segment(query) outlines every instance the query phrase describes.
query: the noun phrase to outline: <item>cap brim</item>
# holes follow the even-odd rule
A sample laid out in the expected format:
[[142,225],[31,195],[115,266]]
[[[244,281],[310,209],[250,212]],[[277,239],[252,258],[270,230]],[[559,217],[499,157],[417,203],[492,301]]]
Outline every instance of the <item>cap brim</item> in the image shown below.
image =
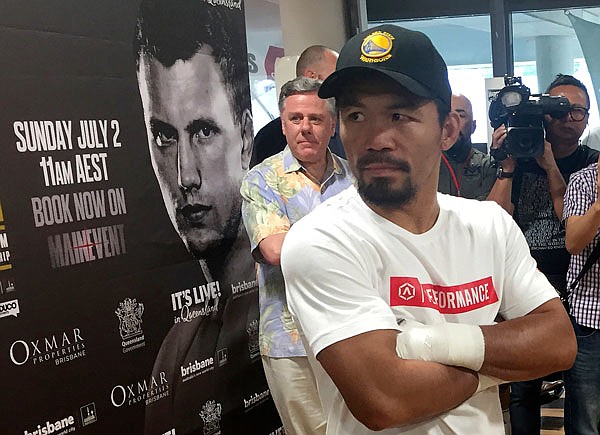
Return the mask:
[[321,85],[318,92],[320,98],[338,97],[342,92],[349,81],[356,78],[368,81],[372,80],[374,76],[380,75],[384,75],[392,79],[411,92],[419,96],[432,99],[436,98],[431,91],[412,78],[400,73],[383,69],[376,69],[365,66],[351,66],[333,72]]

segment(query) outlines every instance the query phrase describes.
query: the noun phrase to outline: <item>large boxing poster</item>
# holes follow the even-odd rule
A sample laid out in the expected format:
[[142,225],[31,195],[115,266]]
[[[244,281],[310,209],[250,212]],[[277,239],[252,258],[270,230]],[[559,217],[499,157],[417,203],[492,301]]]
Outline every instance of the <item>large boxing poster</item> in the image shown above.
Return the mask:
[[239,187],[250,156],[252,136],[243,0],[19,0],[0,3],[0,132],[2,155],[0,162],[0,335],[2,434],[254,434],[283,433],[262,370],[258,346],[258,302],[255,269],[240,216]]

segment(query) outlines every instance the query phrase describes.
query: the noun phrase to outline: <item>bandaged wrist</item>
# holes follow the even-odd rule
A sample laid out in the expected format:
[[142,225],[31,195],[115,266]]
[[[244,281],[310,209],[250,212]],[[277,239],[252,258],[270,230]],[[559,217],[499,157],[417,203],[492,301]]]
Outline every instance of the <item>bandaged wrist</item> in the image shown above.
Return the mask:
[[443,364],[464,367],[478,372],[483,364],[485,352],[485,345],[482,331],[479,326],[453,323],[444,323],[433,325],[425,325],[412,321],[399,324],[401,332],[397,336],[396,350],[399,357],[406,359],[413,359],[436,362]]

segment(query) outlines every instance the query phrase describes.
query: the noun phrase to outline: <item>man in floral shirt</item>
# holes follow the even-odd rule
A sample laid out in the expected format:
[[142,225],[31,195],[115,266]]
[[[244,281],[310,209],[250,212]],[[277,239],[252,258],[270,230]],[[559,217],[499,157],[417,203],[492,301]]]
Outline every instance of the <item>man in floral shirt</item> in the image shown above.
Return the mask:
[[280,252],[285,237],[291,226],[325,200],[350,186],[353,181],[347,162],[328,151],[327,145],[335,130],[336,119],[334,101],[320,99],[317,94],[321,81],[300,77],[283,84],[279,100],[283,131],[288,144],[283,151],[267,159],[248,173],[242,184],[241,191],[243,199],[242,211],[244,223],[250,238],[252,253],[258,264],[260,315],[259,340],[263,364],[271,393],[288,434],[325,434],[325,425],[313,375],[296,327],[288,310],[285,294],[285,285],[280,266]]

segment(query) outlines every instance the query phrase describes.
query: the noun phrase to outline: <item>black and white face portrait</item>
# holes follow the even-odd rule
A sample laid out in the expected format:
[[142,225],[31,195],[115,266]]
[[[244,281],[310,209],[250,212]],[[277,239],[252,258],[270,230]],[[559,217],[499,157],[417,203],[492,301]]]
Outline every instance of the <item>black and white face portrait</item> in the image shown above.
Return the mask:
[[236,122],[226,83],[208,45],[204,45],[188,60],[177,59],[172,66],[165,66],[153,57],[146,54],[141,56],[138,73],[138,79],[146,126],[150,153],[155,174],[159,183],[166,209],[176,230],[190,252],[198,258],[206,258],[207,250],[221,246],[226,241],[236,237],[241,218],[241,197],[239,191],[242,179],[247,169],[251,149],[252,135],[251,118],[249,112],[239,117],[241,121]]

